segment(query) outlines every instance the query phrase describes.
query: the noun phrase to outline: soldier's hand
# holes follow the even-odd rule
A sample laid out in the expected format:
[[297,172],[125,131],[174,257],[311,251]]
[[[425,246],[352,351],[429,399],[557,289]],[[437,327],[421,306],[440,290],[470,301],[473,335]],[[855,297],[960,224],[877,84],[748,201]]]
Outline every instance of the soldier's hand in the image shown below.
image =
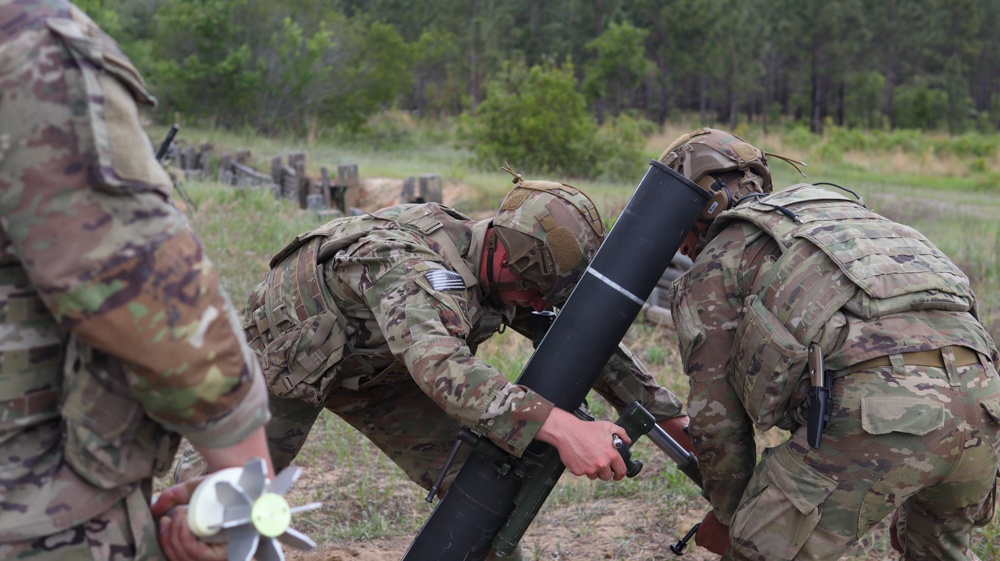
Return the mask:
[[159,519],[158,543],[169,561],[226,561],[226,543],[209,543],[199,540],[189,529],[186,515],[187,511],[186,506],[180,506],[172,509]]
[[613,443],[613,436],[617,435],[626,443],[631,443],[625,429],[613,423],[605,421],[584,421],[563,410],[557,408],[552,411],[535,438],[555,446],[566,469],[575,475],[587,475],[590,479],[619,480],[625,476],[627,470],[624,461]]
[[730,549],[729,527],[721,523],[716,516],[713,511],[709,511],[705,516],[698,529],[695,536],[695,543],[700,546],[718,555],[723,555]]
[[194,491],[205,477],[199,477],[188,481],[171,486],[158,495],[151,507],[151,512],[154,518],[158,518],[165,515],[176,506],[188,504]]

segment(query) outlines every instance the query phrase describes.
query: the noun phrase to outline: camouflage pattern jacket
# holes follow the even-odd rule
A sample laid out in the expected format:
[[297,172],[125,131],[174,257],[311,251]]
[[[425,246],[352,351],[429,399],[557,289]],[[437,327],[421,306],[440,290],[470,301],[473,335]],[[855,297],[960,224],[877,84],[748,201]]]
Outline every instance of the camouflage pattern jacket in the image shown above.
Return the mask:
[[925,351],[958,344],[995,358],[996,348],[977,318],[975,299],[966,276],[919,232],[873,213],[859,202],[832,191],[802,183],[721,214],[708,232],[709,241],[690,271],[673,286],[673,308],[685,369],[690,379],[689,409],[691,435],[696,446],[707,493],[721,521],[729,523],[755,465],[754,425],[762,431],[774,426],[792,430],[803,421],[800,409],[808,390],[807,346],[815,341],[823,350],[825,367],[843,374],[850,365],[889,354]]
[[[517,314],[515,308],[495,308],[481,289],[477,273],[489,221],[474,222],[450,208],[432,204],[392,206],[368,215],[335,220],[300,237],[272,260],[272,270],[250,298],[245,324],[252,347],[258,350],[271,391],[277,396],[294,396],[320,407],[328,393],[392,383],[408,376],[452,418],[518,456],[532,440],[554,405],[526,387],[517,385],[475,356],[476,347],[506,324],[530,337],[529,314]],[[638,399],[659,419],[681,415],[682,405],[672,393],[656,384],[644,367],[622,346],[595,387],[618,408]]]
[[57,532],[90,519],[148,482],[156,470],[168,468],[179,433],[201,446],[224,446],[237,442],[267,421],[266,394],[257,363],[242,336],[235,312],[186,220],[169,202],[170,180],[155,160],[149,140],[140,127],[136,103],[153,103],[139,75],[116,45],[76,8],[61,0],[0,0],[0,539],[1,543]]

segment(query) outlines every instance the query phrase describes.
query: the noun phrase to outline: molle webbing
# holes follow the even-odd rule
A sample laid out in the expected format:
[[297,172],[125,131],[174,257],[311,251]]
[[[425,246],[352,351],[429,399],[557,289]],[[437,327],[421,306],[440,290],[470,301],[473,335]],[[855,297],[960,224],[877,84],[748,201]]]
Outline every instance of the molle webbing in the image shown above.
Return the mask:
[[[804,345],[811,342],[829,319],[842,307],[865,320],[890,314],[923,309],[970,311],[974,301],[967,277],[942,253],[914,229],[888,220],[842,195],[806,184],[800,184],[721,215],[711,229],[714,234],[730,221],[738,219],[750,221],[773,237],[782,248],[782,256],[758,277],[758,290],[763,302]],[[794,212],[796,221],[777,211],[778,206]]]
[[[309,342],[296,350],[295,360],[290,364],[288,375],[281,378],[279,382],[285,392],[289,392],[297,385],[322,368],[331,366],[326,364],[331,355],[346,346],[351,354],[355,354],[353,345],[346,339],[347,331],[346,321],[334,303],[321,274],[318,256],[323,237],[307,236],[294,252],[288,252],[286,257],[270,270],[265,279],[265,290],[263,310],[254,311],[253,316],[258,330],[262,335],[266,330],[270,335],[270,340],[274,340],[294,325],[303,324],[304,332],[300,341]],[[370,375],[375,371],[368,360],[360,360],[361,367]]]
[[309,238],[299,249],[269,271],[266,277],[267,284],[266,307],[267,319],[273,338],[277,338],[283,328],[290,322],[300,323],[330,309],[332,304],[326,297],[317,261],[318,247],[323,240],[318,237]]
[[[467,222],[469,218],[452,209],[433,203],[422,205],[398,205],[385,208],[363,216],[344,220],[334,221],[314,231],[299,237],[301,241],[313,236],[321,237],[324,241],[318,249],[317,262],[322,263],[333,257],[339,251],[353,244],[370,232],[380,230],[406,230],[429,240],[435,250],[461,274],[467,286],[471,287],[478,283],[478,278],[473,270],[467,267],[462,256],[462,251],[448,233],[449,227],[458,222]],[[295,249],[292,245],[281,253],[286,254]],[[276,262],[272,259],[272,268]]]
[[806,344],[815,340],[824,326],[855,294],[857,287],[821,252],[793,249],[785,252],[767,271],[760,275],[756,290],[764,306],[768,308],[799,342]]
[[[810,211],[807,224],[798,224],[774,208],[783,202],[771,202],[787,190],[723,213],[711,226],[709,240],[733,220],[747,220],[759,227],[777,241],[782,253],[776,262],[761,265],[764,270],[758,275],[754,286],[748,292],[757,294],[763,303],[800,343],[807,345],[815,340],[824,326],[855,293],[857,288],[825,253],[811,249],[811,243],[798,238],[800,228],[829,217],[823,210],[826,205],[819,205],[814,214]],[[844,200],[849,205],[866,211],[854,202]],[[796,205],[793,212],[802,208]]]
[[396,220],[401,227],[415,232],[433,242],[435,250],[441,253],[442,257],[461,275],[466,286],[471,287],[478,283],[478,278],[474,271],[468,268],[460,250],[448,234],[448,229],[444,227],[444,220],[450,221],[466,219],[463,215],[450,214],[443,208],[436,205],[425,205],[412,207],[400,214]]
[[65,340],[53,316],[36,292],[22,267],[18,264],[0,267],[0,324],[5,334],[0,344],[0,430],[29,426],[58,416],[63,376],[63,350]]
[[294,325],[300,325],[309,330],[300,340],[309,342],[297,350],[293,368],[279,381],[287,392],[319,369],[334,366],[326,363],[333,352],[346,347],[344,359],[353,358],[368,377],[377,370],[363,351],[356,349],[351,341],[349,327],[326,283],[322,271],[322,264],[372,231],[402,229],[414,232],[432,241],[436,249],[456,267],[469,287],[477,283],[474,273],[465,266],[460,252],[443,227],[442,219],[465,219],[463,215],[449,213],[440,207],[433,205],[401,205],[380,210],[373,214],[333,221],[315,230],[301,235],[273,258],[265,282],[264,302],[260,309],[251,312],[259,333],[269,333],[271,342]]

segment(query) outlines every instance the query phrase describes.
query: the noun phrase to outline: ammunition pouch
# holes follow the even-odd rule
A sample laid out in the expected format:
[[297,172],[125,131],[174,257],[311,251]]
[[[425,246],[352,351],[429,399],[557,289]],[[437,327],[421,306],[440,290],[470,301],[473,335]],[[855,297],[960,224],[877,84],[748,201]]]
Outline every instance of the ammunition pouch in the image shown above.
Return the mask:
[[269,271],[265,279],[251,294],[244,323],[250,345],[259,355],[263,372],[271,394],[280,397],[294,397],[314,405],[321,405],[334,387],[333,383],[347,343],[346,323],[326,292],[317,260],[322,237],[316,236],[308,239],[295,251],[289,253]]
[[[330,311],[295,324],[262,348],[255,347],[259,354],[264,375],[271,394],[280,397],[294,397],[314,405],[322,404],[331,389],[335,373],[330,370],[343,358],[346,335],[337,322],[337,316]],[[263,310],[257,310],[258,315]]]
[[734,346],[730,359],[733,370],[733,384],[746,410],[759,430],[766,430],[783,422],[808,395],[808,377],[803,376],[809,352],[762,303],[756,295],[751,295],[746,302],[746,311],[737,329],[735,339],[741,343]]
[[168,468],[180,439],[168,433],[146,416],[142,405],[132,397],[126,379],[125,366],[117,359],[93,348],[72,336],[67,347],[63,390],[64,398],[61,408],[65,436],[64,459],[80,477],[98,488],[112,490],[164,473]]

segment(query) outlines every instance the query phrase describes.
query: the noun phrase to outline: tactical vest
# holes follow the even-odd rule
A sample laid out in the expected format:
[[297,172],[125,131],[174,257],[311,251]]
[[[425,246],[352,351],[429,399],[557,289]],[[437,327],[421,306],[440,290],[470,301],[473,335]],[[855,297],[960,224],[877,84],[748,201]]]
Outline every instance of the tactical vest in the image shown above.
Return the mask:
[[[973,311],[975,301],[968,278],[939,250],[916,230],[889,220],[867,209],[862,202],[810,184],[799,184],[721,214],[707,233],[709,240],[735,221],[749,221],[776,241],[782,254],[774,261],[764,260],[744,302],[745,312],[738,327],[731,362],[736,389],[756,425],[763,430],[775,425],[788,428],[790,412],[802,402],[808,390],[806,367],[808,344],[815,342],[825,326],[841,308],[864,320],[898,313],[921,310]],[[839,370],[850,366],[842,353],[824,348],[826,369]]]
[[[251,347],[258,352],[271,393],[280,397],[296,397],[315,406],[323,403],[330,391],[338,387],[353,389],[386,380],[391,375],[408,375],[404,366],[393,358],[355,347],[350,339],[351,331],[326,282],[322,270],[323,264],[367,235],[380,230],[401,230],[416,234],[461,276],[468,290],[475,290],[479,282],[475,270],[464,259],[450,232],[469,230],[469,218],[448,207],[431,203],[422,205],[398,205],[361,216],[334,220],[319,228],[299,236],[272,258],[269,271],[250,299],[244,324]],[[471,319],[483,339],[500,327],[499,315],[490,316],[489,311],[482,310]]]
[[[16,262],[0,267],[0,324],[4,332],[0,342],[0,435],[5,435],[59,418],[59,398],[61,394],[63,358],[66,337],[30,282],[23,268]],[[0,260],[7,261],[5,257],[0,250]]]
[[131,397],[122,363],[67,334],[60,329],[18,263],[0,267],[0,346],[0,451],[4,459],[0,479],[16,484],[0,488],[0,498],[5,514],[0,517],[0,541],[16,541],[53,533],[78,524],[110,508],[116,502],[138,490],[139,483],[168,468],[178,441],[145,415],[141,404]]

